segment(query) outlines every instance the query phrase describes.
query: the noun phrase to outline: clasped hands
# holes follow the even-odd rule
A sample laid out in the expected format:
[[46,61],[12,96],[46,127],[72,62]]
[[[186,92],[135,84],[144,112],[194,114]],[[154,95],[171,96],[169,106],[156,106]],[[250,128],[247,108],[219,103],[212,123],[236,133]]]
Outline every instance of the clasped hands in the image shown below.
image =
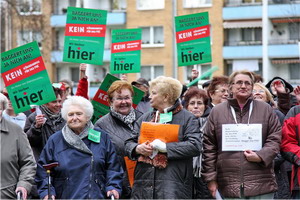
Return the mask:
[[136,153],[146,156],[151,156],[153,154],[153,150],[158,150],[160,152],[165,153],[167,152],[166,143],[165,143],[158,139],[155,139],[154,141],[150,143],[151,142],[147,141],[141,144],[137,145],[136,149]]

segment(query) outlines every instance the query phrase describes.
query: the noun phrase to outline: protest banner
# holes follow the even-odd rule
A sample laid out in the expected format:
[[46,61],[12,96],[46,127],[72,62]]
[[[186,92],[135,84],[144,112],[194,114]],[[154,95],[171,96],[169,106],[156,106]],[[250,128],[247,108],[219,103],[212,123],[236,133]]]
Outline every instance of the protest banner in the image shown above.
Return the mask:
[[[107,92],[109,88],[113,82],[120,79],[108,73],[105,77],[99,88],[96,93],[92,101],[92,102],[94,109],[94,113],[91,121],[94,123],[100,118],[110,112],[110,106],[108,102],[108,97]],[[136,108],[138,103],[140,102],[144,94],[144,92],[134,86],[133,85],[134,95],[132,100],[133,102],[133,108]]]
[[149,142],[151,143],[154,139],[159,139],[165,143],[178,142],[178,137],[179,129],[180,125],[176,124],[164,124],[148,122],[142,122],[141,129],[140,128],[139,144],[141,144],[148,141]]
[[1,53],[1,71],[3,80],[6,87],[15,112],[18,113],[26,111],[32,108],[30,105],[41,105],[52,101],[56,99],[52,86],[39,49],[38,43],[36,41],[29,43],[11,50]]
[[202,12],[204,13],[199,13],[175,17],[176,35],[177,48],[177,52],[178,66],[185,66],[190,65],[207,63],[212,61],[211,53],[210,36],[210,29],[208,12]]
[[112,35],[111,56],[110,69],[110,73],[114,74],[123,73],[133,73],[140,72],[141,47],[141,29],[119,29],[115,30],[112,30]]
[[63,61],[69,62],[82,63],[101,65],[103,64],[104,44],[106,28],[107,11],[102,10],[88,9],[82,8],[68,7],[67,14],[67,19],[65,31],[64,51],[63,56]]

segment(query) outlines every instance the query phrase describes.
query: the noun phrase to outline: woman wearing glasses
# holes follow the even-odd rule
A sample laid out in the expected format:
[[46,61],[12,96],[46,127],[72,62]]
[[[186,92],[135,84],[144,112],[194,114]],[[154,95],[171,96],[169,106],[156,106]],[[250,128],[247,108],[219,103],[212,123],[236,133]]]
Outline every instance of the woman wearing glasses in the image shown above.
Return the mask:
[[271,107],[264,102],[253,100],[252,95],[254,80],[252,73],[248,71],[236,71],[229,77],[229,89],[232,94],[232,98],[225,102],[214,107],[210,114],[204,134],[204,138],[203,142],[204,148],[203,176],[208,183],[208,187],[213,197],[220,195],[224,198],[243,198],[272,199],[277,188],[277,185],[274,173],[273,165],[273,161],[280,149],[281,131],[281,125],[276,115]]
[[[274,198],[277,199],[289,199],[291,195],[290,193],[289,184],[288,173],[287,171],[291,172],[292,167],[290,162],[286,161],[285,160],[281,155],[282,154],[278,153],[274,161],[274,169],[278,186],[278,191],[275,193]],[[274,101],[270,92],[265,86],[260,83],[256,83],[254,84],[253,93],[253,99],[265,102],[269,104],[273,107],[273,111],[275,112],[280,122],[282,126],[285,116],[276,106],[276,104]]]
[[108,101],[110,104],[110,112],[101,118],[95,123],[95,127],[100,128],[108,132],[115,147],[119,158],[120,163],[122,163],[124,174],[122,193],[121,199],[128,198],[130,197],[131,189],[129,182],[124,159],[125,153],[124,141],[128,139],[133,130],[134,123],[142,114],[141,112],[134,110],[132,106],[133,88],[127,81],[114,81],[107,92],[108,96]]
[[210,101],[209,106],[212,108],[216,105],[223,102],[227,101],[228,97],[229,97],[228,86],[228,77],[226,76],[214,76],[207,90],[208,96],[210,97]]

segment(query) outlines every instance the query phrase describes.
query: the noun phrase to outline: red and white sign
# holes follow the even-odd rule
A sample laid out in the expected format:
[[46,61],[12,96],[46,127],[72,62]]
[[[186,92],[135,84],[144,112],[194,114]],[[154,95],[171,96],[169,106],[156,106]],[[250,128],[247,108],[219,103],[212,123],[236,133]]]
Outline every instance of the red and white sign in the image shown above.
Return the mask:
[[209,37],[210,35],[209,25],[207,25],[205,26],[199,27],[182,31],[177,32],[176,35],[177,43],[185,42],[187,41],[194,40],[206,37]]
[[106,25],[88,24],[66,24],[65,36],[74,36],[93,37],[105,37],[106,27]]

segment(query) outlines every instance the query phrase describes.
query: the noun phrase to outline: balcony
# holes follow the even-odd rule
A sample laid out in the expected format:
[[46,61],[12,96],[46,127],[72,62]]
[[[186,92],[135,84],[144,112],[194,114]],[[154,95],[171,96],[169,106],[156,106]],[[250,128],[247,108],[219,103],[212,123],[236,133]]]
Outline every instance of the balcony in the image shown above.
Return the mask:
[[[250,19],[261,19],[262,17],[262,7],[261,3],[255,3],[247,4],[243,3],[244,6],[242,6],[237,3],[236,2],[236,6],[228,6],[223,8],[223,20],[238,20],[245,19],[243,20]],[[268,6],[268,17],[271,18],[281,18],[296,17],[300,16],[300,0],[294,1],[292,2],[294,3],[285,3],[284,4],[285,0],[282,0],[282,3],[278,4],[271,4],[271,2]],[[235,5],[234,2],[236,1],[230,1],[231,5]]]
[[[63,51],[56,50],[58,51],[52,51],[51,54],[51,62],[54,63],[59,63],[63,62]],[[111,58],[111,50],[109,49],[105,49],[104,52],[103,58],[103,62],[110,62]]]
[[[126,23],[126,12],[109,12],[107,15],[107,25],[125,25]],[[51,26],[53,27],[60,28],[64,28],[66,24],[66,19],[67,15],[52,15],[50,21],[51,19]]]
[[[245,6],[249,6],[262,5],[262,0],[225,0],[224,3],[224,7],[230,7]],[[300,3],[300,0],[268,0],[268,4],[270,5],[275,4],[295,4]]]
[[[223,58],[226,59],[253,59],[262,58],[262,46],[260,45],[246,46],[247,45],[241,46],[224,46],[223,49]],[[298,44],[271,44],[273,45],[268,45],[268,54],[269,58],[290,58],[299,57],[299,55]]]

